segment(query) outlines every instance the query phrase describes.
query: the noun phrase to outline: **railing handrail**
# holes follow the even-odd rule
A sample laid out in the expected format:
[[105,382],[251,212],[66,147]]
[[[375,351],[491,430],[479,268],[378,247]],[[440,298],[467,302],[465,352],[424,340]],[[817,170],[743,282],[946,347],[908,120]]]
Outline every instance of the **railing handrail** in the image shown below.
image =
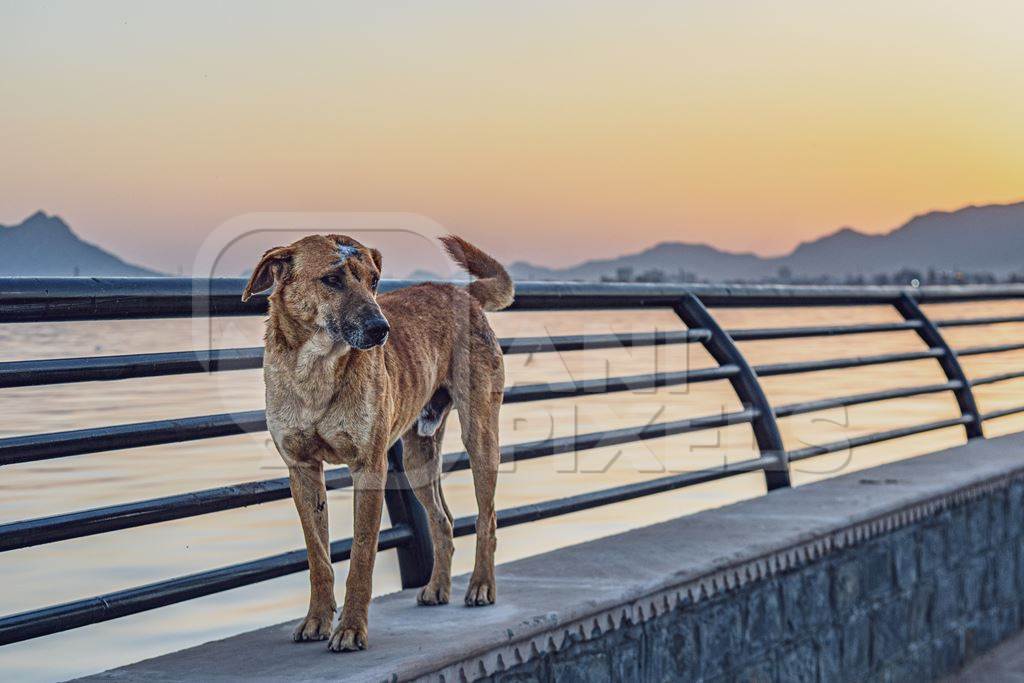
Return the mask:
[[[510,310],[526,310],[669,307],[682,297],[692,293],[709,307],[845,305],[893,304],[905,293],[921,303],[937,303],[1024,298],[1024,284],[904,287],[885,286],[811,285],[536,282],[516,283],[516,298]],[[232,316],[261,314],[266,308],[266,296],[258,295],[243,303],[240,297],[247,281],[243,278],[220,278],[200,279],[173,277],[123,278],[84,277],[0,277],[0,321],[9,322],[180,317],[197,315]],[[380,283],[382,293],[413,285],[422,281],[389,279]]]
[[[970,438],[983,438],[982,425],[989,420],[1024,412],[1024,406],[980,413],[971,388],[1024,377],[1024,370],[968,379],[940,328],[1024,322],[1024,315],[931,320],[920,304],[1024,299],[1024,285],[904,288],[890,287],[518,282],[514,310],[633,308],[672,308],[687,326],[686,330],[501,339],[504,353],[532,353],[701,343],[715,361],[714,367],[512,387],[506,390],[505,402],[539,401],[677,384],[729,380],[742,406],[738,411],[501,446],[502,462],[524,460],[748,423],[756,436],[760,457],[710,470],[687,473],[499,511],[498,526],[517,524],[754,471],[763,472],[770,490],[790,486],[788,462],[959,425]],[[0,278],[0,322],[256,315],[265,312],[266,297],[240,302],[244,279],[132,278]],[[0,618],[0,645],[139,612],[304,569],[305,551],[291,552],[105,595]],[[0,552],[200,515],[289,497],[287,479],[270,479],[0,525]],[[263,411],[246,411],[0,439],[0,465],[85,453],[265,430]],[[0,362],[0,388],[254,368],[262,366],[261,348],[248,348],[29,361]],[[949,391],[958,399],[959,416],[786,451],[776,420],[815,411]],[[946,374],[946,383],[894,388],[772,407],[759,378],[921,360],[935,360]],[[925,344],[922,350],[750,366],[736,342],[877,333],[912,332]],[[904,319],[896,322],[723,330],[707,307],[819,306],[880,305],[894,308]],[[397,487],[385,497],[394,526],[381,532],[381,549],[397,549],[403,585],[419,585],[429,573],[429,546],[417,503],[407,488]],[[1024,343],[1007,343],[959,349],[962,356],[1024,350]],[[444,470],[468,469],[468,453],[445,454]],[[327,471],[328,489],[352,484],[346,469]],[[347,558],[350,538],[332,542],[334,560]],[[455,535],[473,533],[474,519],[455,519]],[[401,483],[400,455],[392,450],[390,478]],[[385,292],[415,283],[391,280],[381,283]]]

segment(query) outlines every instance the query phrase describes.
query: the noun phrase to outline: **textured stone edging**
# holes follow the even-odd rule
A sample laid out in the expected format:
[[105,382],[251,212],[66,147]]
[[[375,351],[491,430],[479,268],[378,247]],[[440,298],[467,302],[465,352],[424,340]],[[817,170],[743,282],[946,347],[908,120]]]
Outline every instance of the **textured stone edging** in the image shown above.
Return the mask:
[[472,655],[415,680],[473,681],[528,662],[541,654],[559,652],[571,635],[582,641],[598,638],[627,624],[640,624],[681,606],[695,605],[739,588],[815,562],[834,552],[855,546],[882,535],[901,529],[1011,486],[1015,481],[1024,480],[1024,464],[1022,468],[965,486],[952,492],[935,496],[839,529],[808,541],[737,563],[669,588],[663,589],[610,609],[604,609],[543,632]]

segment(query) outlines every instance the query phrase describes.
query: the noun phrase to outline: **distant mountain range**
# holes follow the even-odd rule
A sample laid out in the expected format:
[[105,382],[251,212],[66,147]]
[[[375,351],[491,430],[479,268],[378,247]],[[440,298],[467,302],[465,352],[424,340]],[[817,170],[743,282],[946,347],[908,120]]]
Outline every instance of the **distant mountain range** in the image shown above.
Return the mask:
[[16,226],[0,226],[0,276],[155,276],[164,274],[130,264],[101,248],[80,239],[61,218],[38,211]]
[[1024,202],[1006,205],[971,206],[952,212],[932,212],[918,216],[888,234],[870,235],[847,228],[802,244],[784,257],[764,258],[752,253],[727,252],[705,244],[663,242],[638,253],[609,259],[591,260],[569,268],[553,269],[518,261],[509,267],[513,277],[522,280],[598,280],[605,276],[615,276],[618,269],[630,269],[636,274],[656,268],[671,277],[683,270],[700,278],[713,281],[754,280],[776,277],[783,269],[793,276],[813,278],[830,275],[833,279],[893,272],[905,267],[925,271],[931,268],[947,271],[988,272],[1001,276],[1024,271]]
[[[845,279],[853,276],[895,272],[902,268],[945,271],[988,272],[998,276],[1024,272],[1024,202],[1005,205],[970,206],[953,212],[932,212],[918,216],[888,234],[870,235],[846,228],[800,245],[786,256],[767,258],[751,253],[727,252],[705,244],[663,242],[636,254],[590,261],[559,270],[517,261],[508,268],[516,280],[572,280],[593,281],[615,276],[620,269],[629,269],[636,275],[656,268],[672,279],[682,270],[697,278],[714,281],[759,280],[778,277],[781,271],[792,277]],[[0,276],[23,275],[50,276],[90,275],[101,276],[154,276],[162,273],[127,263],[108,251],[80,239],[62,219],[39,211],[16,226],[0,226]],[[428,272],[416,272],[417,279],[431,279]]]

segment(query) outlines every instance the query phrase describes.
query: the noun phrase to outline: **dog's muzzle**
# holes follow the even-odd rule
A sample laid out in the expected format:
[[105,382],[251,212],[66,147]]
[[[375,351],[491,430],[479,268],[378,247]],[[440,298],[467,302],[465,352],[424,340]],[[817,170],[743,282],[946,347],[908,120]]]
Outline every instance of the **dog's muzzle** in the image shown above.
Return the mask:
[[389,323],[382,316],[371,320],[364,324],[362,331],[362,340],[367,344],[364,346],[357,346],[357,348],[365,349],[383,345],[386,342],[390,329]]
[[374,347],[383,345],[387,340],[390,329],[388,321],[378,313],[358,321],[342,321],[340,325],[340,337],[351,346],[360,350],[367,350]]

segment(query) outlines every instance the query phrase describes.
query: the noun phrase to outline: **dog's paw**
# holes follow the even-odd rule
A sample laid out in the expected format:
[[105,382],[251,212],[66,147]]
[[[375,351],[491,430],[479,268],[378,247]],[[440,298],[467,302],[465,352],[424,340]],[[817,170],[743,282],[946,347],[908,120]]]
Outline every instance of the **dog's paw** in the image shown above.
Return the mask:
[[480,580],[472,579],[465,597],[465,604],[470,607],[483,606],[494,604],[496,597],[495,583],[493,579],[485,580]]
[[331,638],[328,646],[331,651],[338,652],[347,652],[367,649],[367,630],[365,626],[345,626],[340,624],[335,630]]
[[450,597],[450,585],[436,586],[429,584],[421,589],[417,597],[417,604],[425,606],[431,606],[448,604]]
[[317,616],[308,615],[297,625],[292,634],[293,642],[321,641],[325,640],[330,636],[333,617],[333,613]]

